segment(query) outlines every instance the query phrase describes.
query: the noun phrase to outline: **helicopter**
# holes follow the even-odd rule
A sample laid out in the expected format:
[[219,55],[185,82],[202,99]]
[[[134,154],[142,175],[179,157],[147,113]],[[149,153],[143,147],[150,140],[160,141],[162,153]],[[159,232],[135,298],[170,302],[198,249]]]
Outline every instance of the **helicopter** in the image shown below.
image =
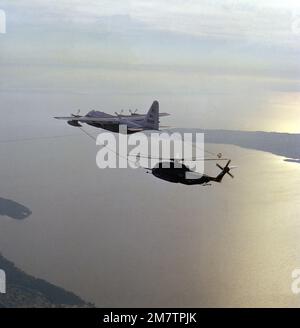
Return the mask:
[[174,183],[180,183],[186,185],[198,185],[209,186],[213,182],[221,183],[224,176],[227,174],[232,178],[235,178],[230,172],[230,170],[237,167],[229,166],[231,162],[230,158],[224,167],[223,167],[217,163],[216,166],[222,171],[216,176],[210,176],[205,174],[201,174],[192,170],[187,166],[183,163],[178,164],[178,160],[174,159],[170,159],[169,161],[162,161],[158,163],[152,168],[145,168],[148,170],[147,173],[150,173],[156,177],[163,180]]

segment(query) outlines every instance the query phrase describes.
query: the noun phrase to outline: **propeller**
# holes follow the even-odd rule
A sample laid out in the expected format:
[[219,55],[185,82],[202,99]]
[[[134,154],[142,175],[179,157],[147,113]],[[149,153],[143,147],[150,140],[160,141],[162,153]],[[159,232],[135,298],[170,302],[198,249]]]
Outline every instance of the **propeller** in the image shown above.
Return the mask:
[[221,170],[226,172],[231,178],[235,178],[234,177],[230,172],[231,168],[232,169],[236,167],[229,167],[229,165],[231,161],[230,159],[226,164],[225,167],[220,166],[217,162],[216,166],[221,169]]
[[138,110],[136,108],[133,112],[130,108],[129,111],[129,112],[131,115],[135,115],[136,114]]
[[119,112],[121,113],[116,112],[114,113],[118,116],[119,116],[123,114],[124,110],[123,109]]
[[78,109],[76,113],[77,114],[72,114],[70,115],[76,117],[80,116],[80,109]]

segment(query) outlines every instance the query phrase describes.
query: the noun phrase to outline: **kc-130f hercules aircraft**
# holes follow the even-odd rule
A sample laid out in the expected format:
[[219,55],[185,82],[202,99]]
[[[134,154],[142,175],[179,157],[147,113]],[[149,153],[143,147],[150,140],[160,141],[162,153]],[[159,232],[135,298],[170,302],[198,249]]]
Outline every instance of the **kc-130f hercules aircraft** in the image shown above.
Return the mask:
[[116,113],[116,116],[99,111],[91,111],[84,116],[77,115],[73,114],[69,117],[55,117],[56,119],[67,120],[68,124],[77,127],[81,127],[81,123],[85,123],[89,125],[107,130],[114,132],[119,132],[119,125],[127,125],[127,133],[129,134],[146,130],[159,130],[159,117],[171,115],[167,113],[159,113],[159,105],[158,101],[154,101],[151,106],[147,114],[138,114],[132,111],[130,115],[125,115]]

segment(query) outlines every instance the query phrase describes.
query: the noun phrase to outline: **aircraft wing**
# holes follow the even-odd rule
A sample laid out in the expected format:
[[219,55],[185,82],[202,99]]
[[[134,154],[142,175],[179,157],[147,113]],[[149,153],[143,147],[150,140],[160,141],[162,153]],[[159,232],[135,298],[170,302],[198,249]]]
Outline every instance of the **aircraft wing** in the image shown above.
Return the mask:
[[[122,121],[132,122],[135,118],[134,116],[130,116],[126,117],[127,116],[113,117],[97,117],[79,116],[70,116],[66,117],[54,117],[55,119],[71,121],[90,122],[97,122],[102,123],[100,122],[107,123],[114,123]],[[159,113],[159,117],[167,116],[171,115],[168,113]],[[141,118],[146,117],[146,115],[140,115],[137,117]]]
[[144,128],[136,128],[128,127],[128,129],[127,127],[128,131],[133,132],[139,132],[144,131]]
[[71,116],[69,117],[54,117],[55,119],[71,121],[88,122],[97,122],[102,123],[100,122],[107,123],[113,123],[120,122],[120,119],[116,117],[107,118],[95,117],[88,117],[84,116],[80,117],[75,117]]
[[85,117],[87,116],[75,117],[71,116],[69,117],[54,117],[55,119],[71,121],[76,122],[84,122],[88,123],[88,122],[109,123],[116,123],[123,124],[127,125],[128,129],[128,131],[135,132],[139,132],[144,130],[144,128],[140,125],[136,123],[126,119],[117,117],[102,118],[96,117]]
[[[119,115],[119,117],[127,119],[139,119],[144,118],[148,115],[146,114],[136,114],[132,115]],[[159,113],[159,117],[169,116],[172,114],[167,113],[163,112],[165,113]]]

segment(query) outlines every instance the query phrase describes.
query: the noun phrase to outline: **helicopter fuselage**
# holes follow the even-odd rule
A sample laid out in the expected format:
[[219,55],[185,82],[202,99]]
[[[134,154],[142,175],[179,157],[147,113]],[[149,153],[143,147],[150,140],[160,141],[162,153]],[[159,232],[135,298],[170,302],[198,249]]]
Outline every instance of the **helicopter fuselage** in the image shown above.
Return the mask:
[[215,181],[215,178],[204,174],[202,175],[191,170],[186,166],[183,163],[181,167],[176,167],[173,162],[162,162],[155,166],[152,170],[152,174],[156,177],[163,180],[174,183],[179,183],[187,185],[197,185],[206,184],[211,181]]

